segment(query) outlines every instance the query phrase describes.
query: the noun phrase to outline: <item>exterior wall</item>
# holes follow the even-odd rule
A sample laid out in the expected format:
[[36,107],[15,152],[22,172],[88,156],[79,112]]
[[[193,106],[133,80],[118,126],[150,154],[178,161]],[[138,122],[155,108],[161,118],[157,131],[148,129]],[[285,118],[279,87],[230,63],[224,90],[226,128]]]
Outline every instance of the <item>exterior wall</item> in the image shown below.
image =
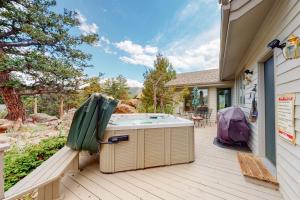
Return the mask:
[[[287,93],[296,93],[297,96],[295,110],[296,108],[295,123],[297,134],[297,145],[292,145],[285,141],[276,134],[276,151],[277,163],[276,167],[278,180],[280,184],[280,190],[286,200],[293,200],[300,199],[300,114],[300,59],[290,60],[286,61],[283,56],[281,50],[275,48],[274,53],[275,77],[275,91],[276,95]],[[263,82],[261,82],[261,74],[259,73],[263,63],[272,53],[267,49],[266,44],[276,38],[284,42],[290,34],[300,35],[300,1],[296,0],[292,0],[286,1],[276,0],[271,10],[258,31],[241,62],[239,71],[249,67],[253,69],[255,73],[256,82],[258,83],[258,104],[264,99],[262,95],[263,87]],[[251,124],[252,132],[251,139],[249,143],[254,153],[264,156],[264,117],[263,119],[264,109],[262,106],[258,111],[259,115],[257,123]],[[247,94],[251,88],[246,88],[246,104],[241,106],[247,115],[249,111],[249,102],[247,102]]]
[[[255,85],[255,84],[258,85],[258,66],[256,65],[251,65],[253,66],[249,66],[246,68],[254,72],[253,74],[252,81],[250,84],[245,86],[245,104],[239,104],[239,89],[236,82],[234,89],[235,88],[234,90],[236,94],[235,96],[235,100],[233,105],[238,105],[244,112],[247,119],[248,119],[250,112],[252,104],[252,98],[250,98],[250,96],[251,92]],[[249,148],[251,149],[254,154],[258,154],[258,120],[260,120],[260,114],[256,122],[252,122],[248,121],[249,125],[251,129],[251,133],[248,144]],[[257,103],[259,100],[259,95],[260,94],[256,93],[256,97]],[[240,75],[242,74],[240,74],[236,76],[237,81]],[[243,72],[244,71],[240,72],[243,73]]]
[[[213,109],[213,110],[211,118],[211,122],[215,123],[214,122],[216,121],[217,113],[217,88],[215,87],[209,87],[208,90],[208,107]],[[180,102],[180,103],[176,105],[174,110],[174,114],[179,114],[180,112],[178,111],[183,111],[184,109],[184,102]],[[178,94],[182,91],[180,90],[178,90],[177,93]]]
[[211,117],[211,122],[215,122],[216,121],[217,105],[217,88],[213,87],[209,87],[211,88],[208,88],[208,107],[213,109],[213,111]]

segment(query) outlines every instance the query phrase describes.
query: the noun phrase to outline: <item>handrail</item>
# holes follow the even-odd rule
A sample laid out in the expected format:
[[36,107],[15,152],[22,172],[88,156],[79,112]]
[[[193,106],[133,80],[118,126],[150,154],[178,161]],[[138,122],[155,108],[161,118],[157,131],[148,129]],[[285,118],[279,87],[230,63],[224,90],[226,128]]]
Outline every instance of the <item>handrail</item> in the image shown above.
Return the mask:
[[4,151],[8,149],[9,149],[10,145],[11,144],[5,143],[0,143],[0,199],[4,199]]

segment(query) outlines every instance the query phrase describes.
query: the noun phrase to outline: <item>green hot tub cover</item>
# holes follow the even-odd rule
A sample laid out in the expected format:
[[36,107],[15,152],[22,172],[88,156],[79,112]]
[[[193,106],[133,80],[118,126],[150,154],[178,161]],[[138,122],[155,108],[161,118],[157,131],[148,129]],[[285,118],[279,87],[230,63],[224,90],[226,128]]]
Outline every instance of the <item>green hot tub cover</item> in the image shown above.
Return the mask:
[[77,109],[74,115],[67,140],[67,146],[75,150],[86,150],[92,153],[96,153],[98,151],[100,144],[103,139],[104,133],[111,116],[115,109],[119,101],[115,100],[109,99],[100,94],[93,94]]

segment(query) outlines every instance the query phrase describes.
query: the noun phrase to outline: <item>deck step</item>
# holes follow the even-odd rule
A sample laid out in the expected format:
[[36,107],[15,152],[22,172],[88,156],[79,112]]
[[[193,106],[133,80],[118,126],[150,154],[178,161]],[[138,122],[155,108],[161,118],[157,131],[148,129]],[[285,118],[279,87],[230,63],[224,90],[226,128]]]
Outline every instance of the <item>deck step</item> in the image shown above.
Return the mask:
[[279,184],[277,180],[268,170],[265,166],[260,158],[253,155],[254,154],[247,153],[243,153],[239,152],[238,151],[237,156],[240,166],[242,173],[246,179],[248,181],[253,183],[278,190],[279,188]]

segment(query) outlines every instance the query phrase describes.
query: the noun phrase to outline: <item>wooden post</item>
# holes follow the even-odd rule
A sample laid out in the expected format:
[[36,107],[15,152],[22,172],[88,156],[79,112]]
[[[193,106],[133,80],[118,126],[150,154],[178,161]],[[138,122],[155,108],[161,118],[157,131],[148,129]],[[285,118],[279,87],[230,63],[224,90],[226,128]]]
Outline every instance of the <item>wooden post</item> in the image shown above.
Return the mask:
[[4,199],[4,151],[8,149],[10,145],[7,143],[3,144],[3,143],[1,144],[0,142],[0,199]]
[[38,104],[37,100],[37,96],[35,94],[34,99],[34,104],[33,108],[34,114],[37,114],[38,112],[37,104]]
[[60,113],[59,111],[60,115],[60,119],[62,120],[64,116],[64,99],[63,95],[61,95],[60,100]]

